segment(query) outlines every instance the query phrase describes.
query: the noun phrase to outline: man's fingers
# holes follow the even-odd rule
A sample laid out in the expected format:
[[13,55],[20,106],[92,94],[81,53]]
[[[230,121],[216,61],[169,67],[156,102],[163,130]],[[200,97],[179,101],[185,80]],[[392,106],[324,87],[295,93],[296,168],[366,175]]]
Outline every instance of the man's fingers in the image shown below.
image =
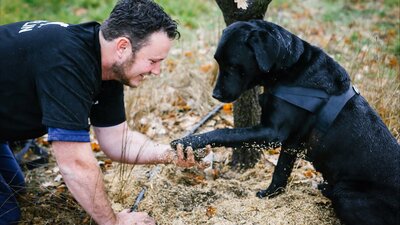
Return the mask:
[[177,166],[184,167],[191,167],[196,165],[196,162],[193,149],[189,145],[184,152],[183,147],[183,145],[182,144],[178,144],[176,150],[176,155],[177,157],[175,163]]
[[183,148],[182,144],[178,144],[177,147],[177,155],[178,161],[184,160],[184,157]]
[[190,166],[191,166],[195,165],[196,161],[195,160],[194,153],[192,147],[188,147],[186,148],[187,152],[187,160],[186,160],[189,165]]

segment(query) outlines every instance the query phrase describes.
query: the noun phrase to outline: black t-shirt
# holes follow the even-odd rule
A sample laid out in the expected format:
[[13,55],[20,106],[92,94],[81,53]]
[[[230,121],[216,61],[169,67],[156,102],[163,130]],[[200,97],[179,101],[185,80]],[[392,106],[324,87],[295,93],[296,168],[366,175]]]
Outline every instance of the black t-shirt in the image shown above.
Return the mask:
[[112,126],[125,121],[125,117],[123,97],[123,85],[116,81],[101,81],[101,61],[100,46],[98,36],[99,24],[95,22],[76,25],[72,25],[59,22],[35,21],[26,21],[0,26],[0,140],[11,140],[31,138],[41,136],[47,132],[47,127],[51,127],[75,130],[89,129],[89,122],[96,126]]

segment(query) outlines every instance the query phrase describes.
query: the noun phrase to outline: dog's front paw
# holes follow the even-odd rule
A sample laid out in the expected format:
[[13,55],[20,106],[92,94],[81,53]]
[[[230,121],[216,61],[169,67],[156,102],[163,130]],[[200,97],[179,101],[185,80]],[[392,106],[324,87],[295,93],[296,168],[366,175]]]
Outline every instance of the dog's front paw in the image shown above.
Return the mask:
[[202,143],[200,142],[201,138],[197,136],[191,135],[178,139],[171,141],[170,144],[173,149],[176,149],[178,144],[181,144],[183,148],[184,149],[185,149],[190,146],[191,147],[195,150],[195,149],[204,147],[206,147],[201,145]]
[[177,139],[172,141],[171,140],[170,145],[171,147],[176,150],[179,143],[180,144],[184,147],[185,147],[183,144],[182,140],[181,139]]
[[181,139],[177,139],[170,142],[170,146],[174,149],[177,149],[177,146],[180,145],[181,145],[183,149],[186,149],[188,147],[192,147],[193,149],[193,146],[189,138],[179,138]]
[[176,150],[178,147],[178,145],[182,145],[183,152],[186,156],[187,151],[190,146],[194,154],[195,160],[198,161],[208,155],[211,150],[211,146],[207,145],[208,146],[203,146],[201,142],[198,140],[202,140],[196,136],[186,136],[186,137],[179,139],[173,140],[170,144],[171,147]]

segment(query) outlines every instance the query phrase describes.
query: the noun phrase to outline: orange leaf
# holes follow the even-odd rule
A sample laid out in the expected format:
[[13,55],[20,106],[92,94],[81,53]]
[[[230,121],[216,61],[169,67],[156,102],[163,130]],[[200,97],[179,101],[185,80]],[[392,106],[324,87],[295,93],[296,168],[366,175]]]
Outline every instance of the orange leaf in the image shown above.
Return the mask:
[[223,107],[223,111],[227,113],[231,113],[233,108],[233,104],[231,103],[226,103],[228,104],[224,104]]
[[217,209],[215,207],[209,206],[206,211],[206,215],[209,217],[212,217],[216,215]]
[[398,59],[397,61],[396,57],[391,57],[389,60],[389,66],[392,68],[397,68],[398,66]]
[[203,73],[207,73],[213,68],[213,64],[209,63],[208,63],[201,65],[200,69]]
[[185,53],[184,51],[184,56],[190,58],[194,56],[192,55],[194,55],[192,51],[186,51]]
[[177,63],[172,59],[168,59],[166,63],[167,67],[167,69],[169,72],[173,72],[175,69],[177,65]]
[[270,149],[268,150],[268,154],[273,155],[279,154],[280,152],[280,148],[275,148],[277,149]]
[[305,177],[309,178],[313,178],[315,174],[315,172],[309,169],[308,169],[303,173]]
[[218,178],[220,175],[220,173],[218,169],[213,169],[212,172],[213,178],[214,180]]
[[92,142],[91,145],[92,151],[97,152],[101,151],[100,150],[100,145],[98,143]]
[[350,38],[349,37],[345,37],[344,40],[345,43],[348,44],[352,44],[352,42]]
[[387,35],[391,38],[394,38],[396,36],[397,32],[397,30],[395,29],[390,29],[387,31]]
[[48,141],[47,141],[42,137],[38,138],[37,137],[36,141],[38,144],[46,147],[50,147],[48,146],[50,145]]

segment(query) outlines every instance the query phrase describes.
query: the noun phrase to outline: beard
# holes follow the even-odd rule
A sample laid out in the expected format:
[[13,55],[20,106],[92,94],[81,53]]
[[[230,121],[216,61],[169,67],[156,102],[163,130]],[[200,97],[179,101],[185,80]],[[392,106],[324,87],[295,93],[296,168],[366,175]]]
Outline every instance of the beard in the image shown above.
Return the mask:
[[134,61],[134,59],[132,56],[131,58],[122,63],[116,64],[118,63],[114,63],[111,68],[117,80],[121,82],[121,83],[130,87],[135,87],[135,86],[131,84],[129,79],[126,73],[127,68],[129,68],[133,65]]

